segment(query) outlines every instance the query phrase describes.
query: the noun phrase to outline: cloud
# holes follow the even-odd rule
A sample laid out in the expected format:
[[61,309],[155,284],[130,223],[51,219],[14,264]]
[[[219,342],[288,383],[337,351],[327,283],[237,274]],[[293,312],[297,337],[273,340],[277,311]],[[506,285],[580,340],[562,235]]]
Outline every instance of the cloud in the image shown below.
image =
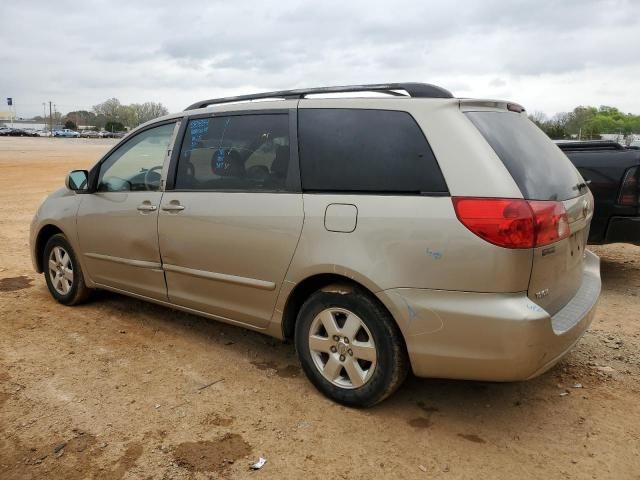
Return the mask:
[[598,1],[504,0],[434,2],[332,1],[321,2],[192,1],[81,2],[36,0],[28,2],[1,2],[0,17],[4,19],[0,43],[0,96],[15,96],[20,116],[39,114],[42,101],[54,100],[62,111],[85,108],[114,96],[125,102],[161,101],[172,110],[179,110],[198,99],[263,90],[351,83],[374,83],[386,81],[422,81],[439,84],[461,96],[486,97],[506,96],[533,109],[553,113],[581,104],[613,104],[625,111],[640,111],[638,56],[634,51],[640,40],[640,19],[633,1]]

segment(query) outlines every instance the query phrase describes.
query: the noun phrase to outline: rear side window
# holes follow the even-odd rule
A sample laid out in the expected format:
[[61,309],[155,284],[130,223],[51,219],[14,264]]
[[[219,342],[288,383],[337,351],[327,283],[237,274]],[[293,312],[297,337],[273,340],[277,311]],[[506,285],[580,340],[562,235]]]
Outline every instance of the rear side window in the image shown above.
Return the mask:
[[578,172],[563,152],[534,124],[522,115],[513,112],[466,112],[467,116],[480,132],[502,161],[518,186],[525,199],[538,200],[566,200],[580,195],[578,184],[583,182]]
[[298,114],[299,128],[299,148],[303,191],[359,192],[368,193],[447,194],[447,187],[439,167],[423,133],[413,118],[405,112],[378,110],[346,109],[300,109]]
[[251,114],[249,115],[223,116],[190,120],[185,135],[180,154],[175,188],[183,190],[227,190],[250,191],[286,191],[291,189],[287,181],[290,156],[288,114]]

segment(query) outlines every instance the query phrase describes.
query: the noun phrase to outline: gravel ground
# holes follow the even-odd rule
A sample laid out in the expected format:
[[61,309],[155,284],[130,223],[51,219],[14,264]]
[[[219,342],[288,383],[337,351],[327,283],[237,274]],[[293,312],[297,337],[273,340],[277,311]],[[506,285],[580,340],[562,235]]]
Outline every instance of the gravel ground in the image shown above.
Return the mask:
[[[262,335],[110,293],[100,293],[92,303],[69,309],[50,299],[43,277],[32,272],[28,251],[28,226],[41,198],[62,184],[67,170],[90,166],[114,141],[84,139],[0,138],[0,299],[0,479],[48,478],[160,479],[241,478],[286,479],[311,478],[549,478],[640,479],[640,248],[621,244],[592,248],[602,259],[603,292],[594,324],[573,351],[551,371],[530,382],[503,384],[410,378],[392,398],[370,410],[350,410],[322,398],[301,374],[292,346]],[[248,466],[262,456],[268,461],[260,471],[251,472]]]

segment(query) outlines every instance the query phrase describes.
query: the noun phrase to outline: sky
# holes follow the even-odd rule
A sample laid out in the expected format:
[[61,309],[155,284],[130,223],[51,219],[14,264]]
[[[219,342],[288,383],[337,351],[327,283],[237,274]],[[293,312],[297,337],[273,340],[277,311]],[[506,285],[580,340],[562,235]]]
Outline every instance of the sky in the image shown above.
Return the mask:
[[201,99],[271,90],[333,85],[412,81],[438,84],[459,97],[496,98],[519,102],[530,112],[554,113],[571,110],[578,105],[609,105],[640,115],[640,0],[575,0],[377,1],[324,0],[320,2],[217,0],[54,1],[26,0],[0,2],[0,111],[7,110],[5,97],[13,97],[19,118],[42,114],[42,102],[54,101],[59,112],[85,109],[114,96],[123,103],[160,102],[175,112]]

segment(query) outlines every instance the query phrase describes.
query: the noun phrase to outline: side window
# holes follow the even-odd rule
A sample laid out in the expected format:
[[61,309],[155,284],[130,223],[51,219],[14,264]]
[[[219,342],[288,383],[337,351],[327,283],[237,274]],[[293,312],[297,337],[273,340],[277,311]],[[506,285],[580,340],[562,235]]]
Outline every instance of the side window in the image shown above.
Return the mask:
[[171,123],[145,130],[129,140],[115,151],[101,164],[98,182],[98,191],[159,191],[163,165],[166,158],[168,149],[173,136],[175,123]]
[[287,114],[252,114],[248,115],[225,116],[191,120],[187,127],[179,159],[175,188],[191,190],[287,191],[287,176],[289,164],[289,131]]
[[447,187],[440,169],[423,133],[411,115],[405,112],[380,110],[348,109],[300,109],[298,114],[299,122],[299,145],[303,191],[320,191],[418,194],[423,193],[447,193]]

